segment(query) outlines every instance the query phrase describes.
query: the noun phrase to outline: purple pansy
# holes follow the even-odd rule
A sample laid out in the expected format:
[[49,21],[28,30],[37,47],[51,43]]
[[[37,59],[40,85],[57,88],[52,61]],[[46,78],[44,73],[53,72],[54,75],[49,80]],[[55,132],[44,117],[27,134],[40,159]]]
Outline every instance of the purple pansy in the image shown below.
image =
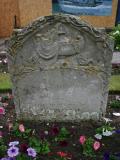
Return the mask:
[[30,148],[27,149],[28,155],[32,157],[36,157],[37,153],[36,153],[35,149],[34,149],[30,147]]
[[8,156],[10,157],[14,157],[18,155],[19,153],[19,148],[14,146],[13,146],[9,148],[7,152]]
[[105,154],[104,152],[104,160],[109,160],[110,159],[110,155],[107,151]]
[[120,130],[116,130],[115,133],[120,134]]
[[10,142],[9,145],[10,146],[14,146],[19,144],[19,141],[12,141],[14,142]]
[[0,159],[1,160],[17,160],[15,158],[7,157],[9,158],[4,158]]

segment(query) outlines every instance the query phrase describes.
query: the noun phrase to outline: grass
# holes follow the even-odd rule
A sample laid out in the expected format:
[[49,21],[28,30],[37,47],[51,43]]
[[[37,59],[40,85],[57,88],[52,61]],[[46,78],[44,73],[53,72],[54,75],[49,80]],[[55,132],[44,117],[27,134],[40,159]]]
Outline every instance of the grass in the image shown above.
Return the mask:
[[11,89],[12,87],[12,83],[11,83],[9,74],[1,73],[0,74],[0,90],[2,90]]
[[[1,73],[0,76],[0,90],[4,90],[11,89],[12,88],[12,84],[10,80],[9,74],[7,74]],[[110,80],[109,90],[112,91],[120,91],[120,75],[113,75]]]
[[112,75],[110,79],[109,90],[112,91],[120,91],[120,75]]

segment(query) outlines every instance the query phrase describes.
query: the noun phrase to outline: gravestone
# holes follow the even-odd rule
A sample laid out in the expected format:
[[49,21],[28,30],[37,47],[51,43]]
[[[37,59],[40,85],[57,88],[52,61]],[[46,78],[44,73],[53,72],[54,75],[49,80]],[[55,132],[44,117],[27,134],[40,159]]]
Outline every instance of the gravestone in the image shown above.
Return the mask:
[[42,17],[21,30],[15,31],[9,42],[8,52],[9,64],[9,69],[13,85],[13,90],[15,101],[17,117],[18,119],[41,120],[62,121],[73,120],[78,121],[82,119],[98,119],[105,114],[108,94],[108,79],[110,75],[111,65],[112,53],[108,38],[104,33],[97,30],[85,22],[74,16],[62,15],[53,15],[51,16]]

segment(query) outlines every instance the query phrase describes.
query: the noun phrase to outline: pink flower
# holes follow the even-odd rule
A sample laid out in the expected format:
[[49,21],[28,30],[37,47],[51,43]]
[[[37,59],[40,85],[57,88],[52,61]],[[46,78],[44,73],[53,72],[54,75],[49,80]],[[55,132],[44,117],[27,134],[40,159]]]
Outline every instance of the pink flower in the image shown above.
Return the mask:
[[19,127],[20,132],[25,132],[25,128],[23,124],[20,124]]
[[57,156],[58,155],[61,157],[67,157],[67,153],[63,152],[57,152]]
[[5,113],[5,109],[2,107],[0,107],[0,115],[4,115]]
[[85,143],[86,139],[86,137],[84,136],[80,136],[79,141],[82,145]]
[[96,141],[95,141],[93,145],[93,147],[95,151],[99,149],[100,147],[100,142]]

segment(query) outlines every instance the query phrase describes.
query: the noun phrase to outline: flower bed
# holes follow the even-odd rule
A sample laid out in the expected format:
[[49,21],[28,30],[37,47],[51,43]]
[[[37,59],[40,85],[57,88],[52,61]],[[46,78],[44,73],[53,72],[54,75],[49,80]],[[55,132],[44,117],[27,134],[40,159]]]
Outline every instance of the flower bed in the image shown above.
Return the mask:
[[118,25],[114,27],[112,32],[109,33],[111,34],[109,34],[111,38],[113,38],[115,43],[114,48],[116,51],[120,51],[120,24],[118,24]]
[[[0,156],[1,160],[33,160],[31,159],[38,160],[97,160],[95,159],[102,160],[120,160],[120,122],[119,117],[114,116],[114,115],[109,118],[104,118],[103,121],[96,122],[92,121],[83,121],[79,123],[71,122],[58,122],[38,122],[30,121],[32,122],[26,121],[16,121],[15,109],[13,101],[13,97],[10,93],[0,98]],[[108,111],[107,116],[111,115]]]

